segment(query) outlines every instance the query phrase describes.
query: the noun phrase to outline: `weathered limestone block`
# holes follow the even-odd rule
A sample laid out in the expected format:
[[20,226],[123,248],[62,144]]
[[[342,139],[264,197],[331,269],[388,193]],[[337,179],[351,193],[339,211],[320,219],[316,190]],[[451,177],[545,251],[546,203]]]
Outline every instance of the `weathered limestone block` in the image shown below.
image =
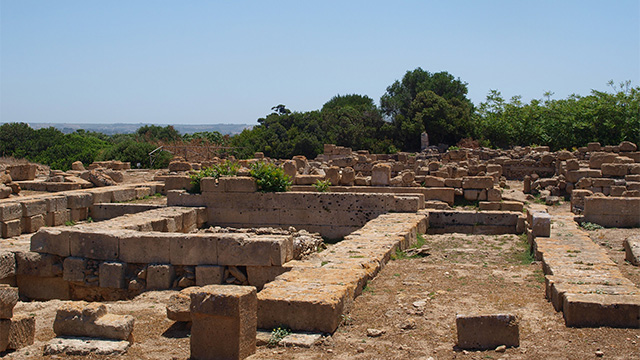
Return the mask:
[[19,314],[14,316],[10,321],[10,324],[8,340],[7,349],[17,350],[26,346],[32,345],[34,343],[36,326],[36,318],[26,314]]
[[623,177],[628,174],[629,167],[627,164],[613,163],[603,163],[601,166],[602,176],[611,177]]
[[72,170],[77,171],[85,171],[85,168],[82,162],[83,161],[74,161],[71,166]]
[[355,170],[351,167],[346,167],[342,169],[342,170],[340,179],[339,184],[345,186],[353,186],[355,182],[355,179],[356,175]]
[[598,178],[602,176],[601,170],[597,169],[581,169],[577,170],[571,170],[566,172],[566,180],[569,182],[574,183],[578,182],[581,178],[585,177],[589,177]]
[[218,186],[222,187],[222,191],[229,192],[234,192],[251,193],[257,191],[257,186],[256,181],[253,177],[243,176],[231,176],[227,177],[222,177],[218,179]]
[[[117,203],[118,202],[123,202],[130,201],[135,199],[136,193],[134,188],[122,188],[118,189],[113,189],[111,193],[112,197],[111,202]],[[184,177],[187,178],[182,181],[188,184],[184,185],[188,187],[184,188],[188,191],[191,187],[190,183],[191,179],[188,177]],[[181,189],[184,187],[177,187],[173,188],[165,184],[165,190]],[[176,178],[174,177],[167,177],[170,178]],[[166,180],[169,182],[169,179]]]
[[41,228],[45,226],[45,219],[43,214],[36,215],[23,217],[21,221],[22,229],[22,233],[33,233],[37,231]]
[[201,291],[199,287],[190,287],[184,289],[170,297],[166,306],[167,318],[174,321],[185,322],[191,322],[191,293]]
[[168,264],[152,264],[147,267],[147,272],[146,283],[147,289],[152,290],[161,290],[168,289],[172,288],[175,277],[175,269],[172,265]]
[[216,264],[218,256],[218,237],[221,235],[203,234],[190,234],[186,235],[170,235],[166,236],[170,239],[169,254],[169,262],[174,265],[189,265],[212,264]]
[[266,284],[274,280],[278,276],[282,274],[291,270],[291,267],[275,266],[247,266],[246,268],[248,281],[251,286],[255,286],[260,291],[264,286]]
[[8,346],[9,340],[9,335],[11,323],[11,320],[7,319],[0,319],[0,352],[2,352],[6,350]]
[[502,198],[502,194],[500,189],[496,188],[491,188],[487,190],[487,201],[500,201]]
[[536,212],[532,214],[532,221],[531,225],[532,231],[534,237],[549,237],[550,235],[551,216],[545,212]]
[[46,204],[45,200],[41,199],[32,199],[26,200],[21,201],[22,211],[22,217],[28,217],[36,215],[40,215],[46,213]]
[[626,257],[625,255],[625,260],[629,261],[632,265],[640,266],[640,236],[633,236],[635,237],[628,238],[624,240],[623,244],[625,251]]
[[220,237],[218,241],[218,265],[249,266],[280,266],[293,258],[293,240],[291,236],[284,236],[278,235],[254,237],[250,237],[240,234],[233,234],[234,236],[230,236]]
[[171,161],[169,164],[169,171],[172,172],[188,171],[192,170],[192,168],[191,164],[185,161]]
[[65,304],[60,307],[57,312],[53,327],[57,336],[72,336],[121,340],[130,340],[134,325],[134,318],[130,315],[120,315],[108,314],[105,305],[100,303],[89,303],[82,301]]
[[8,171],[14,181],[33,180],[35,179],[37,169],[37,165],[33,164],[24,164],[18,165],[8,166],[6,170]]
[[19,296],[19,291],[17,287],[12,287],[4,284],[0,284],[0,319],[11,319],[13,315],[13,309],[17,303]]
[[119,239],[122,235],[122,231],[87,232],[79,231],[69,232],[69,247],[71,256],[82,257],[99,260],[119,260]]
[[53,299],[66,300],[70,298],[69,283],[61,277],[43,277],[27,275],[17,275],[16,278],[20,296],[32,300],[51,300]]
[[196,286],[214,285],[218,285],[223,283],[224,279],[224,266],[212,265],[200,265],[195,267],[196,281]]
[[90,207],[93,203],[93,194],[90,192],[86,192],[77,192],[67,193],[67,207],[70,209],[75,209],[86,208]]
[[243,359],[254,353],[256,349],[257,309],[257,302],[256,291],[254,287],[210,285],[202,288],[198,291],[191,293],[191,314],[192,322],[190,342],[191,354],[192,359]]
[[325,170],[325,180],[329,181],[331,185],[338,185],[340,181],[340,168],[336,166],[331,166]]
[[7,251],[0,251],[0,279],[10,278],[16,275],[16,265],[15,256],[13,252]]
[[111,288],[122,289],[126,288],[125,277],[125,273],[126,267],[124,263],[114,262],[104,262],[99,265],[99,286],[102,288]]
[[170,262],[171,255],[171,249],[170,245],[172,240],[172,234],[143,232],[132,232],[123,233],[119,238],[119,260],[128,263],[166,263]]
[[12,220],[20,219],[22,216],[22,205],[19,203],[2,203],[0,206],[0,221],[4,222]]
[[26,275],[42,277],[54,277],[62,275],[63,269],[62,259],[58,256],[49,254],[43,254],[35,252],[27,252],[19,251],[15,253],[16,267],[16,275]]
[[565,294],[564,300],[562,308],[566,326],[573,327],[593,327],[604,326],[617,327],[640,328],[640,296],[636,295],[582,294]]
[[617,155],[613,153],[601,152],[593,152],[590,154],[589,163],[589,167],[592,169],[600,169],[603,163],[612,163]]
[[596,152],[601,150],[601,144],[598,142],[591,142],[587,144],[587,151],[590,152]]
[[458,344],[459,347],[465,349],[494,349],[500,345],[504,345],[508,347],[519,347],[519,325],[517,317],[513,315],[503,314],[495,315],[480,315],[474,316],[456,315],[456,321]]
[[445,179],[439,177],[427,175],[424,179],[422,185],[426,187],[444,187],[445,185]]
[[584,198],[585,203],[584,216],[585,221],[599,224],[606,227],[640,227],[640,198],[636,197],[592,197]]
[[63,266],[63,279],[66,281],[79,282],[83,282],[85,278],[85,272],[87,269],[87,259],[83,258],[75,257],[68,257],[64,259]]
[[22,227],[20,218],[15,220],[0,221],[0,232],[3,238],[8,238],[17,236],[21,235]]
[[619,146],[621,152],[633,152],[637,151],[637,145],[629,141],[624,141],[620,143]]
[[386,186],[390,185],[391,179],[391,165],[384,163],[380,163],[382,164],[377,164],[373,166],[372,170],[371,181],[371,186]]
[[50,227],[63,225],[70,220],[70,212],[67,208],[59,211],[47,212],[45,216],[45,225]]
[[311,185],[317,182],[317,181],[321,181],[324,180],[324,175],[307,175],[297,174],[294,180],[296,185]]
[[477,176],[473,177],[463,177],[462,188],[465,189],[489,189],[493,187],[494,179],[490,176]]
[[51,228],[42,228],[31,237],[30,251],[44,253],[58,255],[64,257],[70,256],[70,231]]

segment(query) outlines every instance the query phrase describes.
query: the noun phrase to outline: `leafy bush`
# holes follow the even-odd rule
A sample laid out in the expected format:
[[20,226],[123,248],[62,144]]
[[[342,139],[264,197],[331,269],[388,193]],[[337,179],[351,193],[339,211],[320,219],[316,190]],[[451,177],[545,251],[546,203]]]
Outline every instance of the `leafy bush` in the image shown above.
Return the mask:
[[317,180],[313,185],[318,192],[327,192],[330,190],[331,182],[328,180]]
[[201,179],[207,177],[211,177],[216,179],[222,176],[236,176],[240,167],[238,163],[227,160],[221,164],[215,164],[211,167],[206,167],[195,173],[190,175],[192,188],[191,189],[191,193],[201,193]]
[[288,190],[292,183],[290,177],[284,173],[284,170],[271,163],[258,162],[253,164],[250,171],[250,175],[255,178],[259,191],[264,192],[284,192]]

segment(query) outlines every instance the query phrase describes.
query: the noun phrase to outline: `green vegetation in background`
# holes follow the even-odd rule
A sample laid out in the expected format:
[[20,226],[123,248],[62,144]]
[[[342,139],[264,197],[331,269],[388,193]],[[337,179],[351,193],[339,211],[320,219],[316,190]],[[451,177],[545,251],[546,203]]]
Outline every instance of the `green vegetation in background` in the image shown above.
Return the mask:
[[211,177],[216,179],[222,176],[236,176],[240,167],[240,165],[236,162],[227,160],[221,164],[215,164],[211,167],[206,167],[199,171],[195,173],[190,175],[192,188],[191,188],[190,192],[195,193],[201,193],[201,180],[206,177]]

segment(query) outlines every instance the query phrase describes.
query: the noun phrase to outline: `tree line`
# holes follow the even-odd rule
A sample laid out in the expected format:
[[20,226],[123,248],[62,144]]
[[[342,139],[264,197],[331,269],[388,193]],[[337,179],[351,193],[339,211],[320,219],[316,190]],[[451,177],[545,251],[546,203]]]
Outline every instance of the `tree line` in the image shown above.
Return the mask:
[[[592,91],[588,96],[572,95],[564,99],[551,99],[551,93],[544,94],[545,99],[535,99],[525,104],[518,95],[506,101],[498,91],[492,89],[485,101],[476,106],[467,98],[468,84],[446,72],[432,73],[419,68],[406,72],[403,78],[388,86],[378,105],[369,96],[354,94],[334,96],[318,110],[303,112],[292,111],[282,104],[274,106],[269,114],[258,120],[258,125],[232,136],[213,131],[182,135],[171,126],[143,126],[132,134],[109,135],[81,130],[66,135],[52,127],[34,130],[24,123],[8,123],[0,126],[0,155],[25,158],[63,170],[69,169],[73,161],[80,160],[87,164],[97,160],[121,160],[147,168],[151,166],[149,152],[161,145],[181,143],[198,144],[211,144],[232,148],[231,153],[239,158],[251,158],[256,151],[273,158],[290,158],[296,154],[314,158],[323,151],[323,144],[330,143],[358,150],[368,150],[374,153],[389,153],[420,150],[420,133],[427,131],[431,144],[456,145],[464,139],[472,139],[487,147],[507,148],[519,145],[549,145],[553,150],[577,148],[595,140],[605,144],[617,144],[624,141],[640,142],[640,87],[632,87],[630,81],[616,85],[610,82],[611,92]],[[153,163],[153,167],[166,167],[171,157],[169,153],[162,153]]]

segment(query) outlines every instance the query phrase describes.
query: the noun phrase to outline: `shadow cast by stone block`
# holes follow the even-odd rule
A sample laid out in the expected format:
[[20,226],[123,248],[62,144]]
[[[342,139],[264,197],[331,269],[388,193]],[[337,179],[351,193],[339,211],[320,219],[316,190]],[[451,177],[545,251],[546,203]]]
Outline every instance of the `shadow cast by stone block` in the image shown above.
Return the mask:
[[168,329],[163,332],[162,336],[168,338],[186,338],[190,336],[191,322],[174,322]]

